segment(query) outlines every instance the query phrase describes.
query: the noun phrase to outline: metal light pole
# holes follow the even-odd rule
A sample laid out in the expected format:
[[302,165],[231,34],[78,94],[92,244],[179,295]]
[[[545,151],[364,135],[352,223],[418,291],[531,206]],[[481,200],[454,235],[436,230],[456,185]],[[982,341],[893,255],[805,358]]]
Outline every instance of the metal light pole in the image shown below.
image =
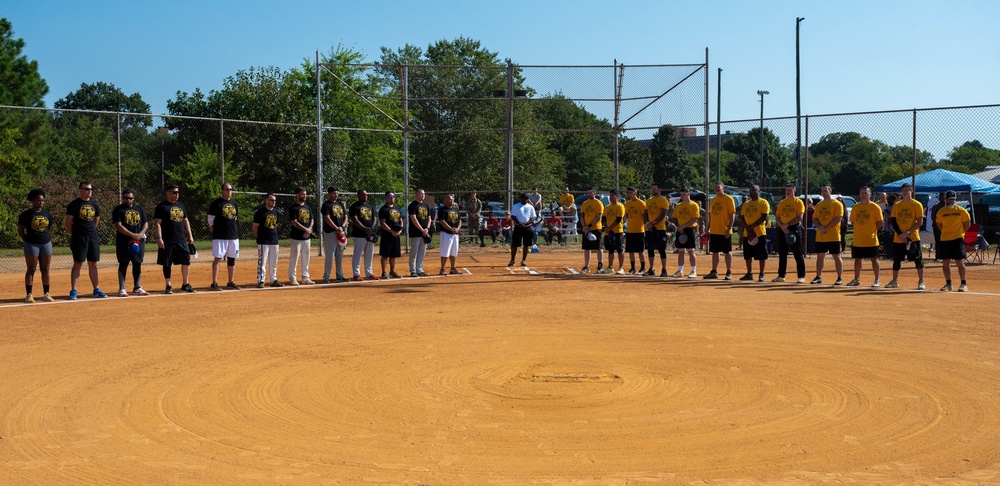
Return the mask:
[[764,139],[763,133],[764,101],[764,95],[768,95],[770,91],[762,90],[758,90],[757,93],[760,97],[760,103],[761,107],[760,114],[760,131],[759,135],[760,145],[760,182],[761,186],[764,186]]
[[721,166],[721,149],[722,144],[721,139],[721,74],[723,70],[722,68],[718,68],[717,81],[717,138],[716,143],[717,153],[716,157],[717,167],[717,181],[722,181]]
[[798,173],[797,184],[800,188],[803,194],[808,193],[807,188],[801,186],[803,179],[801,132],[801,109],[800,78],[799,33],[799,25],[804,18],[797,16],[796,23],[796,111],[797,127],[796,154]]

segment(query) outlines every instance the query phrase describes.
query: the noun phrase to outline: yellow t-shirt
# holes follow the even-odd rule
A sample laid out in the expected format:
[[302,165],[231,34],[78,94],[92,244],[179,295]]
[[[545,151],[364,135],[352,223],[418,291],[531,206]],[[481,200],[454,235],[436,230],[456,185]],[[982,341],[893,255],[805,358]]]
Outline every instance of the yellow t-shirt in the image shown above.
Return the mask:
[[710,203],[710,219],[709,230],[710,234],[724,235],[727,229],[730,225],[731,216],[735,214],[735,200],[730,196],[725,194],[713,198]]
[[[916,219],[923,217],[923,207],[921,203],[915,199],[911,199],[908,203],[901,200],[895,203],[889,217],[896,218],[897,226],[903,231],[905,231],[915,224]],[[919,227],[912,232],[908,238],[909,240],[919,242]],[[894,243],[905,243],[899,238],[898,234],[894,234]]]
[[869,201],[869,203],[858,203],[853,206],[850,217],[850,221],[853,225],[854,234],[852,246],[859,247],[875,247],[879,246],[879,242],[877,232],[881,227],[883,219],[881,208],[876,203]]
[[957,239],[964,239],[965,234],[964,223],[970,221],[970,216],[967,210],[956,204],[954,208],[943,207],[939,210],[936,216],[935,222],[941,229],[941,241],[951,241]]
[[689,227],[697,227],[698,219],[700,216],[700,207],[697,202],[691,201],[684,203],[683,201],[677,203],[674,207],[673,218],[677,220],[678,225],[682,224],[689,220],[692,221],[683,227],[677,227],[681,229]]
[[[770,206],[767,200],[759,198],[755,201],[749,198],[741,207],[741,214],[748,225],[751,224],[762,216],[765,216],[770,213]],[[758,237],[764,236],[766,231],[765,226],[767,221],[766,216],[761,223],[755,226],[750,227]],[[748,236],[746,229],[744,227],[743,236]]]
[[581,210],[582,216],[581,220],[583,225],[587,225],[596,218],[596,223],[589,227],[589,231],[602,230],[602,225],[600,218],[604,211],[604,205],[600,200],[595,198],[596,199],[589,199],[583,202]]
[[627,223],[628,223],[626,232],[633,234],[637,233],[641,234],[645,232],[643,214],[646,210],[646,204],[643,200],[636,198],[638,199],[628,201],[624,204]]
[[559,197],[559,202],[563,207],[568,207],[574,203],[575,199],[573,195],[568,193],[564,194]]
[[[603,214],[611,233],[623,233],[623,220],[625,213],[625,206],[619,202],[615,203],[612,203],[605,207]],[[617,223],[614,222],[618,219]]]
[[[647,221],[653,222],[659,217],[661,209],[665,210],[669,210],[670,206],[669,200],[661,195],[659,196],[649,198],[646,202]],[[653,226],[654,229],[665,230],[667,217],[665,216],[659,223]]]
[[797,198],[784,198],[777,204],[775,214],[782,224],[787,224],[794,219],[799,214],[805,212],[805,206],[802,200]]
[[[814,220],[820,225],[825,226],[829,225],[833,219],[839,216],[843,218],[844,212],[844,208],[842,203],[834,198],[829,201],[824,200],[815,205],[813,216]],[[816,237],[816,242],[839,242],[842,222],[842,220],[831,227],[824,233],[817,230]]]

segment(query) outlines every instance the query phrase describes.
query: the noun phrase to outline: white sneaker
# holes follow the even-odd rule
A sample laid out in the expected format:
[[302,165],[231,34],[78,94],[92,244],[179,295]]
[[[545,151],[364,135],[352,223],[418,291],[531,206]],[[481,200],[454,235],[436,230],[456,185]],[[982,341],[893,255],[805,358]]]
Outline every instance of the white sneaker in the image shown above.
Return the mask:
[[887,289],[894,289],[899,287],[899,285],[896,279],[892,279],[885,287]]
[[618,275],[624,275],[627,273],[624,270],[620,268],[616,273]]
[[847,286],[845,287],[856,287],[860,285],[860,283],[858,279],[853,279],[845,285]]
[[678,271],[677,271],[669,276],[672,278],[678,278],[683,276],[682,272]]
[[927,289],[923,280],[920,281],[919,282],[917,288],[918,291],[922,291]]
[[688,278],[697,278],[697,274],[694,272],[693,272],[688,275]]
[[952,291],[952,285],[950,284],[946,284],[939,290],[942,292],[948,292]]
[[129,295],[124,288],[121,288],[118,293],[118,297],[128,297]]
[[966,284],[961,284],[957,290],[959,292],[967,292],[968,290],[968,288]]
[[875,280],[871,286],[873,288],[879,288],[881,284],[880,285],[880,280]]
[[799,284],[804,284],[805,282],[805,278],[803,277],[799,278],[797,280],[798,285]]
[[772,279],[771,282],[777,282],[775,283],[785,282],[785,278],[783,277],[776,277]]

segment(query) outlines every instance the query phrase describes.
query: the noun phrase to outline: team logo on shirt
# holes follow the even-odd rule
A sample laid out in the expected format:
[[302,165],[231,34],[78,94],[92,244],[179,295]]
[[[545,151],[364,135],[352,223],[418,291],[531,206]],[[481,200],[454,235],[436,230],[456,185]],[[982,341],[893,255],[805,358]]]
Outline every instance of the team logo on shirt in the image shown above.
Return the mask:
[[899,215],[898,219],[902,221],[912,221],[913,215],[910,209],[906,208],[899,208]]
[[400,216],[401,218],[400,212],[396,209],[394,208],[390,210],[389,215],[389,219],[394,222],[398,223],[400,220]]
[[231,203],[225,203],[222,207],[221,211],[221,215],[227,219],[235,219],[237,215],[237,208]]
[[723,205],[721,201],[715,202],[713,200],[713,204],[711,206],[712,210],[712,214],[717,216],[722,215],[723,211]]
[[863,225],[868,223],[871,219],[871,214],[870,216],[868,209],[858,208],[856,220],[858,223]]
[[691,218],[690,212],[690,208],[686,207],[682,207],[680,208],[679,208],[677,217],[678,221],[685,221]]
[[[830,208],[826,206],[818,208],[818,219],[822,222],[824,222],[832,220],[832,213]],[[825,224],[827,223],[822,223]]]
[[783,205],[782,210],[782,220],[794,218],[797,211],[794,205],[788,204],[787,205]]
[[87,221],[94,221],[96,214],[96,212],[93,206],[88,204],[85,204],[80,207],[78,216],[80,220]]
[[46,231],[50,223],[48,218],[44,216],[34,216],[31,221],[31,229],[36,232],[42,232]]
[[453,210],[449,210],[447,216],[448,223],[453,226],[458,223],[459,219],[459,215],[457,211]]
[[172,206],[169,211],[169,216],[171,221],[177,223],[181,222],[185,219],[185,215],[184,210],[177,206]]
[[264,219],[264,226],[269,229],[276,229],[278,221],[277,220],[277,216],[272,213],[268,213]]
[[372,210],[369,208],[365,206],[361,207],[360,207],[359,211],[360,215],[360,219],[366,220],[370,220],[372,217]]
[[311,215],[309,210],[303,208],[298,211],[297,218],[300,224],[305,225],[311,223]]
[[745,219],[749,221],[755,221],[760,216],[759,212],[759,208],[757,204],[749,203],[744,205],[745,209]]
[[417,215],[418,219],[422,220],[426,220],[428,217],[428,211],[426,207],[422,206],[420,206],[417,211]]
[[140,224],[141,219],[137,210],[130,209],[125,212],[124,217],[124,221],[125,225],[132,226],[136,226]]
[[337,218],[341,218],[344,216],[344,212],[342,207],[338,204],[333,204],[331,208],[331,213],[333,217]]

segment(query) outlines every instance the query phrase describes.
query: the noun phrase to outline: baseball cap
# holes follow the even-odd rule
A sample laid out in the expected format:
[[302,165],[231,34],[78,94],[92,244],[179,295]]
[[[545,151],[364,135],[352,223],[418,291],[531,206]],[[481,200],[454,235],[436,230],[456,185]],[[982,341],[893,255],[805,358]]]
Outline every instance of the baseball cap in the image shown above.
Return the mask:
[[945,193],[945,199],[955,199],[957,196],[955,191],[950,190]]
[[522,199],[529,199],[529,195],[526,193],[522,193],[519,198]]
[[338,188],[334,186],[330,186],[326,188],[328,193],[335,192],[339,192]]

